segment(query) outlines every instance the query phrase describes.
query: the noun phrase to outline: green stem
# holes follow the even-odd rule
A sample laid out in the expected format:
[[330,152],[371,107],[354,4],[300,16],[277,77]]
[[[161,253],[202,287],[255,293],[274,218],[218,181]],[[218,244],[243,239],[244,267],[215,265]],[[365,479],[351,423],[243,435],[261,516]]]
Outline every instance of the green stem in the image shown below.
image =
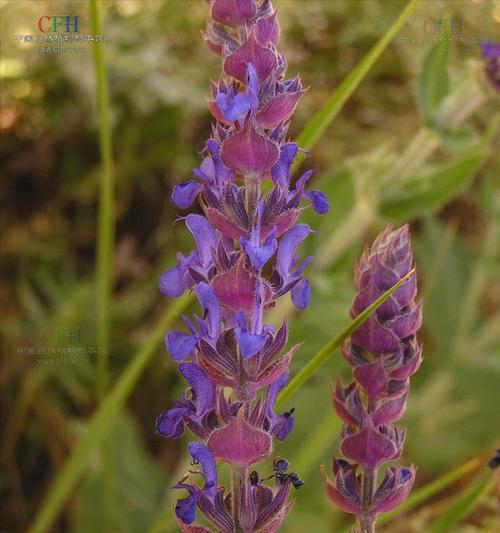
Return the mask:
[[467,346],[478,308],[478,301],[481,295],[482,290],[487,280],[489,271],[494,264],[499,244],[499,229],[495,221],[492,221],[486,231],[486,234],[469,282],[464,292],[464,296],[460,307],[461,311],[458,318],[454,345],[451,353],[457,354],[461,357],[465,357],[468,355]]
[[[110,323],[110,306],[112,286],[112,262],[114,238],[114,213],[113,190],[114,175],[112,153],[112,140],[109,116],[109,98],[104,56],[103,43],[93,41],[93,53],[96,87],[96,93],[99,122],[99,143],[102,169],[100,174],[99,189],[99,208],[98,215],[96,271],[97,275],[97,300],[96,304],[97,320],[97,341],[103,353],[97,359],[97,396],[100,402],[104,395],[109,383],[109,345]],[[102,29],[97,0],[90,0],[90,14],[91,30],[94,35],[102,35]]]
[[[93,54],[96,88],[96,94],[98,115],[99,145],[102,165],[99,183],[99,204],[97,228],[97,252],[96,263],[97,285],[97,342],[102,352],[97,358],[96,365],[96,375],[97,398],[99,403],[103,400],[110,381],[109,356],[110,312],[112,285],[112,268],[114,237],[113,174],[112,141],[109,117],[109,98],[104,56],[103,43],[93,41]],[[113,453],[111,440],[106,438],[101,447],[101,469],[103,476],[102,488],[103,492],[102,506],[105,523],[104,528],[113,527],[108,519],[112,515],[113,503]],[[91,30],[94,35],[102,35],[102,29],[97,0],[90,0],[90,16]]]

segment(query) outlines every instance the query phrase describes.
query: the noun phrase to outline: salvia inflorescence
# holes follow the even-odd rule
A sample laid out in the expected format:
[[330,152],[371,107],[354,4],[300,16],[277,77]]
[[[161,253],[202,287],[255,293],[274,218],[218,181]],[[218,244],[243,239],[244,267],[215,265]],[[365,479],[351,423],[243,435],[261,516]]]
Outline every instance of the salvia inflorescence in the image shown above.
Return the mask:
[[[185,329],[166,334],[167,351],[179,365],[179,370],[189,386],[172,407],[157,418],[157,432],[164,437],[181,437],[186,426],[200,441],[187,444],[194,468],[173,487],[188,492],[175,505],[175,515],[181,530],[188,532],[211,531],[193,524],[197,508],[218,532],[275,532],[289,510],[288,494],[291,486],[298,488],[303,484],[297,473],[290,471],[286,459],[276,459],[271,473],[261,475],[250,466],[272,456],[273,439],[284,440],[293,427],[293,412],[275,413],[274,405],[278,394],[287,382],[289,362],[298,347],[285,350],[288,335],[286,322],[276,331],[265,320],[265,312],[273,307],[278,299],[288,293],[297,309],[305,309],[309,299],[309,285],[303,274],[312,257],[299,261],[297,249],[312,230],[306,225],[296,223],[301,212],[309,204],[319,215],[328,212],[328,201],[320,191],[305,189],[313,171],[304,172],[292,185],[289,172],[300,148],[287,137],[288,125],[298,102],[305,92],[299,77],[285,79],[286,59],[277,49],[280,32],[275,11],[268,0],[210,0],[210,16],[204,36],[207,47],[222,58],[223,72],[219,80],[212,83],[208,106],[215,119],[211,134],[202,151],[202,163],[193,172],[193,178],[174,187],[171,200],[178,208],[187,209],[198,199],[203,214],[187,214],[184,221],[197,246],[187,255],[177,253],[177,265],[164,271],[160,280],[160,291],[168,297],[177,298],[186,290],[194,290],[202,312],[191,319],[184,317]],[[229,491],[217,484],[217,461],[229,464],[233,482]]]
[[[393,424],[404,414],[409,387],[409,378],[419,367],[421,360],[421,347],[415,337],[421,323],[421,302],[415,302],[417,288],[415,271],[410,276],[353,334],[343,347],[343,355],[352,368],[353,381],[345,387],[339,379],[332,391],[333,406],[344,423],[341,436],[341,450],[345,459],[333,457],[333,484],[324,473],[326,490],[332,501],[344,511],[357,515],[361,533],[372,533],[378,513],[390,511],[402,503],[408,495],[415,477],[415,467],[388,467],[381,482],[377,484],[377,473],[384,463],[398,459],[402,452],[405,432]],[[387,290],[413,270],[413,260],[408,225],[394,231],[388,228],[379,235],[371,247],[365,250],[355,270],[355,286],[356,294],[351,310],[351,318],[357,316]]]
[[[214,118],[211,135],[201,153],[203,160],[190,179],[173,188],[172,201],[179,209],[187,209],[197,200],[203,214],[189,214],[182,218],[196,245],[188,255],[177,253],[177,264],[161,274],[160,291],[172,299],[189,290],[195,293],[202,312],[184,320],[185,330],[168,332],[165,343],[188,387],[177,402],[157,418],[156,431],[168,439],[182,436],[186,427],[200,440],[187,444],[193,467],[173,488],[185,490],[175,505],[175,517],[182,531],[189,533],[206,533],[214,530],[194,524],[198,509],[216,532],[277,532],[291,505],[288,499],[290,487],[298,488],[304,483],[285,458],[276,458],[267,471],[251,466],[272,456],[274,440],[284,440],[293,427],[293,411],[275,413],[277,395],[287,382],[289,363],[298,346],[286,349],[288,334],[286,321],[276,330],[265,322],[265,312],[275,306],[277,300],[288,293],[298,310],[307,307],[310,287],[303,274],[312,257],[299,260],[297,249],[312,230],[305,224],[297,223],[301,211],[309,205],[317,214],[325,214],[330,206],[321,191],[305,189],[313,171],[307,171],[292,183],[290,172],[300,148],[287,137],[288,124],[305,90],[299,78],[285,79],[286,59],[277,49],[280,33],[276,13],[269,0],[209,0],[210,15],[204,36],[208,48],[222,58],[223,73],[217,82],[212,82],[208,106]],[[375,479],[382,464],[400,457],[405,433],[392,424],[404,413],[409,377],[420,365],[421,350],[414,336],[421,319],[421,306],[415,302],[416,280],[414,273],[352,336],[342,352],[353,368],[354,382],[346,387],[339,381],[333,392],[333,403],[344,424],[341,447],[345,459],[333,459],[334,484],[324,477],[329,497],[342,509],[358,516],[362,532],[372,532],[377,513],[390,510],[404,501],[416,476],[414,468],[388,468],[379,486]],[[413,268],[407,226],[396,231],[386,230],[364,254],[356,270],[356,295],[351,314],[354,318]],[[228,463],[231,473],[231,488],[218,485],[217,462]]]

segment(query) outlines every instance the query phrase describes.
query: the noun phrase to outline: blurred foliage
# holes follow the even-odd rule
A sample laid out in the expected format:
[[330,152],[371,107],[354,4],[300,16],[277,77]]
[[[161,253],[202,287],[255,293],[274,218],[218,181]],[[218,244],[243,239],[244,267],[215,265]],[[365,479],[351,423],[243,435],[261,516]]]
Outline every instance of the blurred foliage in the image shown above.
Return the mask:
[[[500,283],[498,264],[500,233],[498,102],[483,77],[477,45],[455,41],[448,47],[436,44],[436,21],[462,20],[461,37],[492,38],[499,34],[500,5],[493,0],[422,1],[411,19],[373,67],[305,162],[316,169],[314,182],[331,198],[332,213],[320,219],[307,211],[303,218],[319,232],[302,251],[316,256],[308,274],[313,286],[309,310],[296,315],[285,302],[273,315],[275,322],[290,314],[291,342],[306,341],[291,365],[294,373],[348,322],[353,264],[364,244],[386,223],[411,222],[424,312],[424,364],[414,379],[405,423],[409,432],[404,460],[419,465],[418,487],[475,456],[485,463],[500,439],[498,416],[500,365]],[[1,265],[3,422],[1,495],[4,506],[1,531],[26,531],[50,485],[95,409],[95,305],[94,266],[97,184],[99,166],[94,81],[90,49],[80,54],[35,54],[32,44],[14,41],[14,33],[35,34],[39,15],[71,10],[80,16],[81,32],[89,32],[88,7],[85,2],[2,1],[0,147],[3,240]],[[175,220],[178,215],[168,201],[172,185],[188,177],[209,132],[211,119],[205,107],[209,79],[219,75],[219,60],[205,49],[199,35],[208,8],[202,0],[103,1],[106,62],[110,86],[116,180],[116,242],[112,318],[112,373],[116,378],[147,338],[164,306],[156,287],[157,274],[174,260],[175,250],[189,250],[190,238]],[[52,531],[99,531],[106,511],[114,524],[110,531],[176,531],[170,518],[171,492],[168,488],[185,470],[183,441],[165,441],[154,435],[154,419],[184,388],[162,348],[155,356],[111,429],[113,493],[112,508],[102,507],[100,455],[94,453],[82,480]],[[290,74],[298,72],[311,88],[299,106],[290,133],[295,136],[406,5],[401,0],[277,0]],[[305,481],[283,532],[330,531],[349,523],[323,496],[319,468],[337,448],[338,422],[330,409],[327,381],[347,372],[346,364],[335,354],[291,400],[297,409],[296,428],[276,452],[287,457]],[[381,531],[427,532],[449,502],[448,516],[456,516],[453,496],[471,499],[479,482],[465,477],[446,493],[435,496],[422,507],[381,527]],[[498,498],[489,494],[452,529],[457,532],[498,531]],[[61,361],[58,350],[69,347],[83,350]]]

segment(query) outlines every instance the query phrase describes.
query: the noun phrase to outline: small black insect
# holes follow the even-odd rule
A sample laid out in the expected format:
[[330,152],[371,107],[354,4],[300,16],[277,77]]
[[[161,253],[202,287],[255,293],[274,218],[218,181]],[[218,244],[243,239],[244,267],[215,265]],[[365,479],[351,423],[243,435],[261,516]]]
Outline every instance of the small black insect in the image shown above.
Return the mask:
[[299,489],[304,483],[304,481],[299,478],[296,473],[293,472],[289,474],[289,478],[291,482],[295,489]]
[[249,478],[250,476],[250,482],[252,486],[256,486],[258,485],[260,481],[259,474],[255,470],[251,472],[250,473]]
[[284,474],[287,472],[289,465],[288,461],[285,459],[276,459],[273,465],[273,472],[276,474]]
[[298,476],[295,472],[288,472],[289,464],[286,459],[277,459],[274,463],[273,470],[276,480],[281,483],[285,483],[289,480],[296,489],[300,488],[304,483]]

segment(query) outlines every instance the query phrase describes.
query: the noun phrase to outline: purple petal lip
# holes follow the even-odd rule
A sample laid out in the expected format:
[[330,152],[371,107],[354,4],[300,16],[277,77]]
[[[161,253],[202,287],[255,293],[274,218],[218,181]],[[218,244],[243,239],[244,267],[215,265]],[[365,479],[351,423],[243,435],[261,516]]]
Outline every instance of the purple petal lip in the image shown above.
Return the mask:
[[199,193],[202,189],[202,186],[197,182],[193,180],[187,180],[187,181],[177,185],[173,189],[171,198],[174,205],[182,209],[190,207],[196,198]]

